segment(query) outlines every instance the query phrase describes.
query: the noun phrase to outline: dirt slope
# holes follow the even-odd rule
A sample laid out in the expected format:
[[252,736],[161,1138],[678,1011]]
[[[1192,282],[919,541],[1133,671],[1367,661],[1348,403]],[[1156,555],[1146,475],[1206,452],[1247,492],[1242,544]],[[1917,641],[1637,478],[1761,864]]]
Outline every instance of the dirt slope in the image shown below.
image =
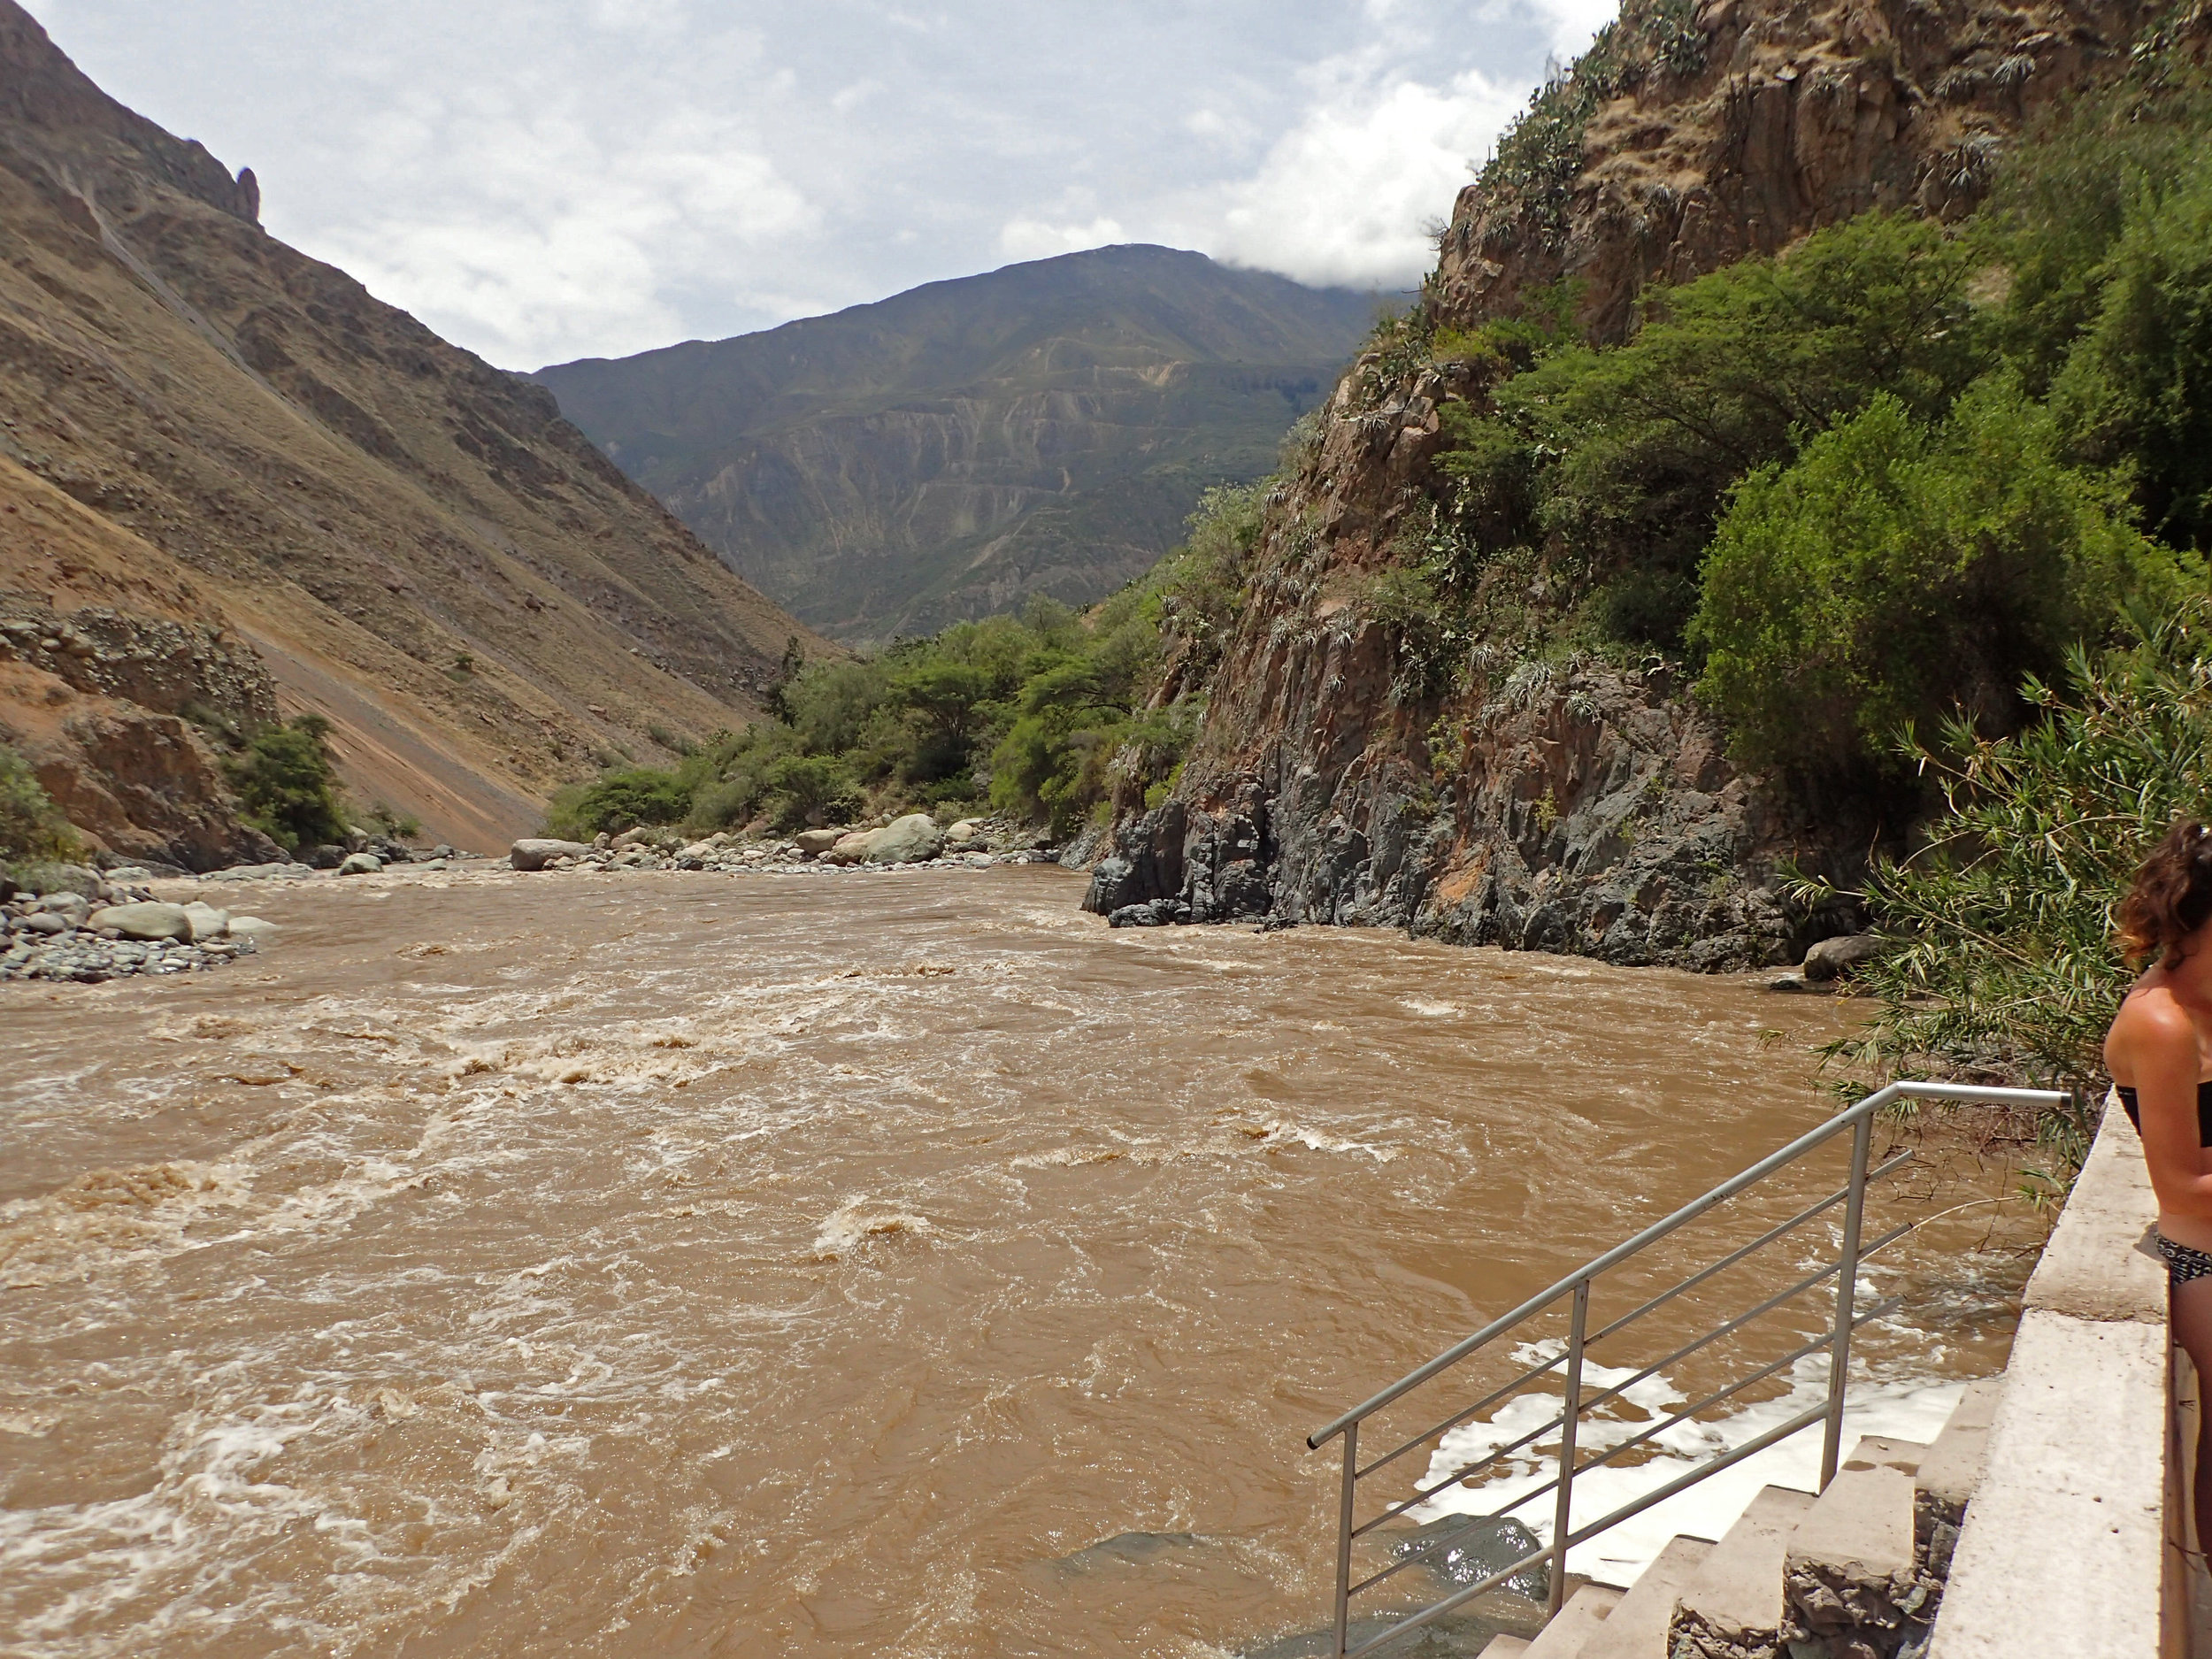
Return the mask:
[[[433,835],[483,847],[529,826],[550,789],[625,753],[640,758],[753,718],[793,635],[812,652],[833,650],[736,577],[560,416],[549,393],[449,345],[344,275],[285,246],[258,228],[257,186],[106,98],[12,0],[0,0],[0,610],[28,626],[87,606],[221,633],[219,649],[273,680],[273,708],[326,712],[357,801],[415,811]],[[120,796],[72,726],[94,717],[51,700],[57,655],[0,630],[0,724],[29,748],[57,795]],[[195,842],[140,823],[132,850],[215,856],[213,829]],[[177,709],[133,705],[173,723],[206,772],[212,757]],[[227,817],[219,792],[192,804],[211,826]],[[119,663],[139,649],[120,636],[105,649]],[[153,792],[188,796],[181,774]]]

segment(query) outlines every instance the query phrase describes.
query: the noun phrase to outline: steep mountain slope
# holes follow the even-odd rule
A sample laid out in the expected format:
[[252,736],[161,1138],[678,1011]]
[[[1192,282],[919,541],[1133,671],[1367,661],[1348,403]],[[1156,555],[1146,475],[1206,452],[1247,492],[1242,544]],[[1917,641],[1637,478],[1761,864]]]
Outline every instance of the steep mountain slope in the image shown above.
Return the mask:
[[1204,487],[1266,472],[1285,428],[1320,400],[1375,316],[1372,296],[1316,289],[1165,248],[1125,245],[1011,266],[748,336],[541,370],[565,413],[747,578],[826,633],[857,639],[932,631],[949,621],[1011,609],[1032,592],[1085,603],[1141,573],[1167,550]]
[[[194,724],[314,709],[334,722],[333,745],[357,798],[418,813],[433,834],[485,847],[532,825],[549,790],[611,757],[739,724],[756,712],[791,636],[832,649],[738,579],[566,423],[544,389],[495,370],[258,228],[257,186],[105,97],[12,0],[0,0],[0,738],[22,743],[58,800],[107,803],[80,822],[119,849],[198,864],[252,849],[214,787],[214,757]],[[185,658],[209,664],[203,683],[131,674],[170,624],[196,631]],[[176,760],[163,783],[133,776],[132,753],[158,749]],[[201,827],[187,834],[135,800],[152,792]],[[73,616],[87,652],[50,649]]]
[[[1205,719],[1172,799],[1150,814],[1128,800],[1088,902],[1101,910],[1148,901],[1198,920],[1248,915],[1397,926],[1446,938],[1710,968],[1782,961],[1835,919],[1793,914],[1778,892],[1780,863],[1864,849],[1858,826],[1813,823],[1726,758],[1722,734],[1664,666],[1638,672],[1590,660],[1493,664],[1444,697],[1407,681],[1387,622],[1364,597],[1417,547],[1449,483],[1434,474],[1443,403],[1481,396],[1476,365],[1409,348],[1402,336],[1366,351],[1334,391],[1315,443],[1275,495],[1238,621],[1209,680]],[[1593,339],[1620,338],[1647,284],[1694,276],[1878,206],[1953,218],[1980,199],[2004,146],[2034,111],[2116,73],[2154,8],[2118,0],[1630,0],[1615,28],[1570,76],[1544,88],[1479,182],[1459,196],[1423,304],[1437,331],[1471,329],[1548,289],[1571,296]]]

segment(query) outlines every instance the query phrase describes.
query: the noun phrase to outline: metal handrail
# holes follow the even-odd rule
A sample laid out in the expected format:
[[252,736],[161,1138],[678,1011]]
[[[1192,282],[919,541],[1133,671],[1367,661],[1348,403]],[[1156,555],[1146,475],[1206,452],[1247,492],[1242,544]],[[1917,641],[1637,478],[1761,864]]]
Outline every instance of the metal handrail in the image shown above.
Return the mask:
[[[1567,1552],[1628,1518],[1817,1422],[1824,1424],[1820,1485],[1832,1481],[1839,1462],[1852,1336],[1893,1303],[1863,1311],[1855,1307],[1858,1268],[1870,1256],[1910,1230],[1901,1225],[1861,1248],[1865,1189],[1912,1159],[1908,1150],[1869,1170],[1872,1121],[1880,1111],[1903,1099],[2051,1107],[2069,1099],[2062,1092],[1901,1081],[1880,1089],[1611,1249],[1430,1360],[1308,1437],[1313,1450],[1340,1436],[1343,1440],[1333,1647],[1334,1659],[1354,1659],[1414,1631],[1541,1563],[1548,1563],[1548,1601],[1555,1614],[1564,1598]],[[1555,1494],[1551,1541],[1524,1559],[1399,1619],[1353,1648],[1348,1646],[1351,1599],[1442,1547],[1448,1538],[1435,1538],[1355,1585],[1351,1577],[1354,1542],[1454,1485],[1479,1475],[1556,1429],[1560,1437],[1559,1474],[1492,1515],[1470,1517],[1465,1528],[1506,1517],[1548,1492]],[[1739,1194],[1847,1132],[1852,1133],[1850,1175],[1845,1186],[1590,1333],[1589,1306],[1593,1281]],[[1830,1356],[1825,1401],[1579,1529],[1570,1525],[1574,1479],[1824,1348]],[[1583,1379],[1586,1348],[1795,1231],[1839,1202],[1846,1205],[1839,1255],[1784,1291],[1693,1337],[1668,1356],[1586,1398]],[[1832,1277],[1837,1279],[1835,1311],[1826,1333],[1585,1463],[1577,1462],[1577,1432],[1584,1415],[1678,1360],[1735,1332]],[[1358,1455],[1359,1427],[1369,1418],[1555,1305],[1563,1297],[1572,1298],[1566,1348],[1363,1467]],[[1433,1442],[1480,1411],[1563,1368],[1563,1399],[1551,1422],[1437,1481],[1417,1483],[1417,1492],[1362,1522],[1356,1517],[1360,1484],[1417,1448]]]

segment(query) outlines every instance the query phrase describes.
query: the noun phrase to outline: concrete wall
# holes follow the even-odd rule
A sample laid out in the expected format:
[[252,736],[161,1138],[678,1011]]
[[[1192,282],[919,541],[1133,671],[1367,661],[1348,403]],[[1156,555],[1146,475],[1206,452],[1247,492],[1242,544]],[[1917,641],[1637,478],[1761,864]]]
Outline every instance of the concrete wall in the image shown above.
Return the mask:
[[2190,1653],[2187,1578],[2181,1552],[2169,1544],[2169,1501],[2181,1491],[2173,1437],[2165,1271],[2153,1239],[2157,1209],[2135,1131],[2116,1102],[2108,1103],[2095,1146],[2030,1283],[1989,1444],[1988,1469],[1967,1513],[1929,1659],[2180,1659]]

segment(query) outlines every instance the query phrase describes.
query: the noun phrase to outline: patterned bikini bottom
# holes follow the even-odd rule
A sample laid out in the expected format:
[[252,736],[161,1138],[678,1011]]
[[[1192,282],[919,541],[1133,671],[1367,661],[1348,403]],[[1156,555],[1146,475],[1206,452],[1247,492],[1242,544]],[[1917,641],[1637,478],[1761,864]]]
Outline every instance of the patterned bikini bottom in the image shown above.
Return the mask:
[[2177,1286],[2201,1278],[2212,1275],[2212,1255],[2172,1240],[2159,1233],[2156,1238],[2158,1249],[2169,1265],[2170,1282]]

